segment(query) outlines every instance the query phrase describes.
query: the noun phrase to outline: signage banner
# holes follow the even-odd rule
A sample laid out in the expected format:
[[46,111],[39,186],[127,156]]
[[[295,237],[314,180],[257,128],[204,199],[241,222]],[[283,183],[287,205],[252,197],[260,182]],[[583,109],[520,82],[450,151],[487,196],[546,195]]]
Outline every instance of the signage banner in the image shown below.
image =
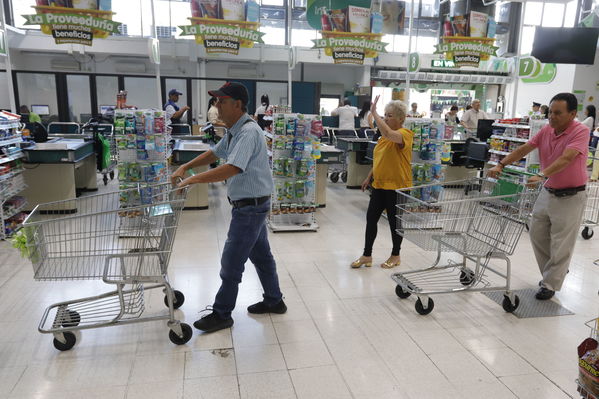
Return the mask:
[[178,26],[182,31],[181,36],[187,36],[191,35],[195,36],[197,44],[203,44],[207,53],[227,53],[237,55],[241,47],[248,48],[253,47],[254,43],[264,43],[262,37],[265,33],[258,31],[259,23],[255,22],[237,21],[228,21],[220,19],[191,17],[193,25]]
[[41,25],[41,29],[43,33],[53,36],[56,44],[79,44],[91,46],[94,38],[105,38],[111,34],[117,34],[122,24],[111,19],[114,13],[107,10],[85,9],[79,9],[63,7],[49,6],[33,6],[38,13],[30,15],[22,15],[26,20],[25,25]]
[[4,31],[0,29],[0,55],[4,55],[4,57],[7,53],[6,47],[5,44],[6,44],[5,37],[5,33]]
[[420,68],[420,63],[419,54],[417,53],[410,53],[408,59],[408,72],[418,72]]
[[488,60],[490,56],[495,56],[498,47],[493,46],[494,38],[461,37],[455,36],[453,37],[443,37],[443,42],[437,45],[435,54],[444,54],[447,60],[452,60],[457,67],[467,66],[478,67],[481,60]]
[[365,58],[374,58],[380,53],[386,52],[385,46],[388,44],[380,41],[381,34],[373,34],[369,33],[361,34],[346,32],[337,32],[321,31],[323,39],[313,39],[314,45],[312,48],[319,49],[325,49],[325,54],[332,56],[335,64],[349,63],[352,64],[363,64]]

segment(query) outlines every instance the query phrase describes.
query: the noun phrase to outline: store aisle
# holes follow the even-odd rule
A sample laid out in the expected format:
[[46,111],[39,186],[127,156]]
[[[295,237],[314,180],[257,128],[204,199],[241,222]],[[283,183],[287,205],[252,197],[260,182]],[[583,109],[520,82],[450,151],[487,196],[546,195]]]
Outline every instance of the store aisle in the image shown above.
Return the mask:
[[[576,345],[589,333],[583,322],[597,316],[597,288],[599,284],[599,267],[591,263],[599,254],[599,239],[578,240],[576,254],[563,291],[555,298],[577,315],[551,318],[518,319],[479,293],[435,297],[435,310],[427,317],[415,314],[413,298],[399,300],[394,293],[394,283],[387,277],[392,271],[377,267],[390,253],[391,241],[383,218],[374,250],[375,267],[352,270],[348,266],[362,251],[367,195],[330,183],[328,191],[328,207],[318,211],[319,233],[271,233],[271,243],[278,263],[281,285],[289,311],[284,315],[250,316],[244,309],[261,298],[260,284],[252,265],[248,264],[234,315],[234,328],[207,335],[197,333],[187,345],[177,347],[170,343],[166,326],[161,322],[83,331],[75,348],[62,354],[53,348],[50,336],[36,332],[43,309],[52,302],[101,292],[104,288],[99,282],[34,282],[31,268],[6,241],[0,243],[0,398],[392,398],[426,399],[431,398],[576,398],[575,382],[577,371]],[[179,316],[192,324],[201,309],[210,304],[219,285],[219,259],[226,236],[230,210],[223,185],[217,183],[210,188],[210,210],[184,212],[171,259],[170,274],[173,285],[187,296]],[[515,288],[536,287],[539,277],[526,233],[513,259]],[[400,268],[421,267],[431,263],[433,257],[405,241]],[[164,310],[161,292],[148,293],[147,312]],[[112,181],[107,189],[116,189]]]

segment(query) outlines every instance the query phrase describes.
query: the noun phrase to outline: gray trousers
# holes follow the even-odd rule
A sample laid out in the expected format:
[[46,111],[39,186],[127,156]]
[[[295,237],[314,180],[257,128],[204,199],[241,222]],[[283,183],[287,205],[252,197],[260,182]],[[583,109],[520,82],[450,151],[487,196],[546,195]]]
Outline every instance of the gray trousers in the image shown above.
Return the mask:
[[560,290],[568,270],[587,198],[587,191],[581,191],[574,195],[565,197],[557,197],[543,188],[534,206],[530,230],[530,238],[538,265],[543,278],[542,284],[545,288],[556,291]]

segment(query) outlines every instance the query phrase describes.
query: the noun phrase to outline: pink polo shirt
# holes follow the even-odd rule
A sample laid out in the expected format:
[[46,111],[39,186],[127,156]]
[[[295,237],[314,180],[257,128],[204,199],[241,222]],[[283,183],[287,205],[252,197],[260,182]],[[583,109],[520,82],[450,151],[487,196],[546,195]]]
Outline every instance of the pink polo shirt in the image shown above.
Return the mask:
[[579,153],[565,169],[558,173],[549,177],[546,183],[547,187],[556,189],[578,187],[586,184],[588,179],[586,164],[588,154],[589,134],[589,129],[584,125],[574,120],[563,133],[557,136],[553,128],[548,124],[541,129],[528,143],[538,149],[541,166],[541,170],[548,167],[561,156],[566,149],[571,148],[577,150]]

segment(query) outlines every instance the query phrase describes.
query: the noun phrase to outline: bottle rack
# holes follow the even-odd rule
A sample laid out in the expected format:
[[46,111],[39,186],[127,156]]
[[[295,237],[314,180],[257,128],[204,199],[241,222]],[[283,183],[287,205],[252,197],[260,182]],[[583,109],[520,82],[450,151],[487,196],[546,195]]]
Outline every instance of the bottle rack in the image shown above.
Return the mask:
[[[490,146],[489,153],[490,153],[489,164],[495,165],[511,152],[526,142],[535,135],[548,122],[545,120],[530,120],[530,125],[495,122],[493,125],[493,131],[489,142]],[[540,163],[537,150],[536,149],[524,158],[513,164],[505,168],[511,171],[526,174],[534,174],[539,172],[540,168]]]
[[[404,126],[414,132],[414,138],[412,148],[413,152],[412,157],[412,176],[413,186],[426,185],[444,181],[446,166],[442,164],[442,151],[449,152],[444,141],[449,133],[453,136],[453,130],[447,132],[444,120],[440,119],[412,118],[407,118]],[[427,202],[437,200],[441,194],[442,185],[432,187],[428,186],[424,188],[412,190],[412,195]]]
[[150,203],[154,197],[151,186],[153,184],[164,183],[168,182],[168,160],[171,156],[170,141],[170,128],[166,120],[165,112],[151,109],[144,110],[115,110],[115,136],[117,152],[117,164],[120,189],[140,188],[139,195],[131,198],[123,196],[120,199],[122,206],[132,206]]
[[20,126],[20,118],[18,115],[0,111],[0,220],[1,224],[0,233],[0,239],[6,239],[16,232],[20,227],[26,216],[22,211],[27,203],[24,197],[17,195],[26,188],[26,184],[22,175],[23,168],[21,163],[21,159],[24,155],[20,148],[19,143],[23,142],[19,128]]
[[315,115],[303,115],[284,113],[273,113],[274,124],[272,146],[272,172],[274,187],[271,203],[271,212],[269,218],[269,226],[272,231],[315,231],[319,228],[315,220],[316,202],[316,188],[315,184],[316,164],[316,159],[320,158],[320,141],[315,134],[322,125],[320,117]]

